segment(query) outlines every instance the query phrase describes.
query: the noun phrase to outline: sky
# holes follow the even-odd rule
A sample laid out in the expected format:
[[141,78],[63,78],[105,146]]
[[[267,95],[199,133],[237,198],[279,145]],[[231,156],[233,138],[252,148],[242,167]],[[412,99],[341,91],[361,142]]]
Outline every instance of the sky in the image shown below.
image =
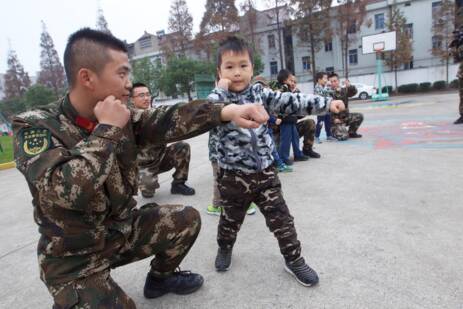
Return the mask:
[[[44,21],[62,61],[62,57],[68,36],[75,31],[83,27],[95,27],[98,7],[101,7],[108,23],[108,27],[115,36],[131,43],[137,40],[146,31],[154,34],[159,30],[168,30],[168,22],[171,0],[77,0],[0,0],[0,73],[4,73],[7,69],[7,56],[10,48],[15,50],[21,63],[30,76],[35,76],[40,68],[40,35],[42,31],[41,21]],[[193,33],[198,32],[200,23],[205,10],[206,0],[186,0],[194,22]],[[242,1],[237,0],[237,5]]]

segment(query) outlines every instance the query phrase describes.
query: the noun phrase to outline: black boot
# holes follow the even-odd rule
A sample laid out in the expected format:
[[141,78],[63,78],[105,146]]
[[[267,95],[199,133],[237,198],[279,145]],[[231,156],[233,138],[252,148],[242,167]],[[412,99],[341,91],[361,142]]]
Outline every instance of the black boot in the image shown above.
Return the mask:
[[285,270],[295,277],[296,281],[302,285],[307,286],[312,286],[318,284],[319,280],[317,273],[308,265],[306,263],[303,257],[299,257],[297,260],[291,263],[285,263]]
[[192,273],[188,271],[175,271],[171,276],[164,278],[159,278],[148,272],[144,288],[144,296],[147,298],[156,298],[161,296],[167,293],[173,293],[183,295],[192,293],[199,289],[203,284],[204,280],[202,276],[198,274]]
[[312,147],[309,148],[305,149],[303,149],[303,151],[304,155],[309,156],[311,158],[320,158],[321,156],[320,154],[314,151]]
[[351,132],[353,133],[349,133],[349,138],[360,138],[363,136],[355,132]]
[[228,270],[229,269],[231,265],[232,249],[225,249],[219,248],[218,251],[215,261],[215,266],[217,271],[219,272],[223,272]]
[[191,195],[193,195],[195,194],[195,190],[184,183],[173,183],[171,189],[171,194]]
[[456,124],[463,124],[463,116],[461,116],[453,123]]

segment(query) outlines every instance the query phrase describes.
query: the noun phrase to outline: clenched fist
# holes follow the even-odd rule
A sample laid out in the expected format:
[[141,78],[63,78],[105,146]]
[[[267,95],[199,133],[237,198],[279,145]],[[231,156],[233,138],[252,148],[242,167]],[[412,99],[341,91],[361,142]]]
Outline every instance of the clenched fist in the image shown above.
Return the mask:
[[112,95],[110,95],[102,101],[99,101],[96,105],[94,109],[94,114],[100,124],[106,124],[122,128],[126,125],[130,117],[130,112],[126,106],[121,101],[117,99]]
[[237,125],[243,128],[258,128],[262,124],[267,122],[269,118],[268,114],[263,106],[259,104],[249,104],[241,105],[231,104],[224,107],[221,112],[221,117],[222,121],[233,121]]
[[341,112],[345,110],[345,106],[342,100],[332,100],[329,108],[330,112],[337,113]]
[[231,81],[231,80],[223,78],[222,78],[218,81],[217,86],[217,87],[222,89],[226,91],[228,91],[229,88],[232,82]]

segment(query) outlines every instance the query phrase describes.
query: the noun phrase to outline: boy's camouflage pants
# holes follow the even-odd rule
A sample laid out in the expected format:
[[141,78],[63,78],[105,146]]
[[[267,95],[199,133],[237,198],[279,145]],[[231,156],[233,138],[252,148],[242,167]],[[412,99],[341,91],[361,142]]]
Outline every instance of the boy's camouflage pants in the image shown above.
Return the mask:
[[[173,205],[159,206],[153,203],[145,205],[133,214],[132,231],[129,237],[121,246],[118,252],[109,257],[111,268],[122,266],[154,255],[157,255],[151,262],[151,272],[160,277],[170,275],[179,265],[194,243],[200,230],[201,222],[199,212],[189,206]],[[87,276],[61,285],[47,286],[55,301],[53,309],[76,308],[97,309],[131,309],[136,307],[133,301],[117,284],[110,276],[110,269]],[[108,242],[106,246],[113,246]]]
[[153,195],[158,187],[159,189],[158,174],[166,172],[174,168],[175,170],[172,183],[184,183],[187,181],[188,177],[190,158],[190,147],[188,143],[182,142],[176,142],[162,149],[162,153],[153,153],[153,161],[146,165],[139,166],[139,188],[145,195]]
[[332,136],[338,139],[344,140],[349,138],[349,134],[356,133],[358,129],[363,121],[363,114],[357,113],[343,112],[345,113],[333,114],[331,116],[332,125],[331,128]]
[[274,167],[270,167],[260,172],[252,174],[246,174],[241,172],[219,169],[218,178],[219,189],[222,201],[222,209],[218,229],[217,239],[219,247],[224,248],[232,248],[236,240],[237,234],[241,226],[246,215],[246,211],[251,202],[255,203],[265,217],[267,227],[273,232],[278,241],[281,252],[287,262],[291,262],[297,259],[301,253],[301,246],[294,226],[294,222],[293,218],[290,214],[288,208],[282,195],[281,184],[277,175]]
[[296,124],[297,130],[299,134],[300,137],[303,137],[303,145],[302,149],[306,151],[311,149],[313,147],[315,134],[316,126],[315,121],[312,119],[305,119],[301,121],[300,121]]

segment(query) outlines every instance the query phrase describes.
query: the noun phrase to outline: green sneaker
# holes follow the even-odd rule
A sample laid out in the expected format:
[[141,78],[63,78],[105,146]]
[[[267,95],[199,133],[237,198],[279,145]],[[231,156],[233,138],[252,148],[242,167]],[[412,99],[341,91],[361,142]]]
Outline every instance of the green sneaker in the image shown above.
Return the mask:
[[255,203],[251,203],[246,213],[249,215],[252,215],[256,213],[256,209],[257,207]]
[[221,207],[214,207],[213,205],[209,205],[207,208],[206,212],[211,215],[215,215],[220,216],[221,212]]
[[282,165],[278,166],[278,172],[282,173],[293,172],[293,168],[283,163]]

